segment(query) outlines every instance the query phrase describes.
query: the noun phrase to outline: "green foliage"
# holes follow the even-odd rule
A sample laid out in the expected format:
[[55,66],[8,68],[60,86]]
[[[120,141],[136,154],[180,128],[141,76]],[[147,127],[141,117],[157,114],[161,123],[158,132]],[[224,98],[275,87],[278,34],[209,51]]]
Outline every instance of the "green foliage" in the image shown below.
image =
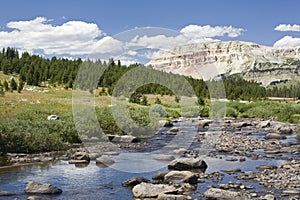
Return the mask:
[[24,82],[23,81],[19,81],[19,84],[17,89],[18,93],[21,93],[22,89],[23,91],[24,86]]
[[107,96],[108,95],[104,87],[103,86],[99,93],[99,96]]
[[2,87],[1,85],[0,88],[0,95],[1,97],[5,96],[5,92]]
[[17,84],[14,79],[13,77],[10,82],[10,86],[11,90],[17,90],[18,85]]
[[160,99],[157,97],[156,98],[154,103],[157,104],[161,104],[162,103]]
[[140,104],[143,105],[147,105],[148,103],[147,96],[143,95],[141,99],[141,100]]
[[5,80],[3,84],[3,86],[5,90],[5,91],[9,91],[9,86],[7,81]]

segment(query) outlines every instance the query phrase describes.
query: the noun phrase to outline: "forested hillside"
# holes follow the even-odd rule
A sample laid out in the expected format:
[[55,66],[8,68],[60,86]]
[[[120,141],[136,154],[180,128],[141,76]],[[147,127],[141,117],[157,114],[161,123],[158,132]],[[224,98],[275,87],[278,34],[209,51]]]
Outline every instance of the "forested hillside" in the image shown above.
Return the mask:
[[[53,57],[51,59],[42,57],[37,55],[30,55],[29,53],[25,52],[21,54],[15,49],[12,48],[2,49],[0,56],[0,68],[3,73],[7,75],[18,75],[19,79],[19,90],[23,85],[42,86],[50,85],[51,86],[62,85],[67,89],[72,88],[79,69],[83,63],[82,59],[71,60]],[[227,99],[239,99],[246,100],[261,99],[268,96],[287,97],[300,98],[300,84],[291,85],[290,87],[279,87],[274,86],[268,90],[253,81],[247,81],[235,76],[222,79],[226,92]],[[95,62],[89,61],[83,61],[88,62],[95,68],[102,70],[106,69],[101,77],[95,77],[99,80],[98,86],[108,88],[108,93],[111,95],[114,88],[118,80],[127,72],[135,68],[140,67],[144,68],[143,72],[146,72],[140,75],[135,79],[146,79],[150,74],[154,74],[159,79],[164,79],[164,77],[171,77],[170,81],[182,76],[159,71],[153,69],[139,64],[135,64],[128,66],[122,65],[120,61],[116,63],[112,58],[107,62],[99,60]],[[210,93],[213,88],[219,84],[218,81],[205,81],[189,77],[185,77],[194,89],[196,95],[200,98],[210,98]],[[135,94],[149,94],[174,95],[170,89],[158,84],[148,84],[138,88],[135,92]],[[13,78],[12,80],[1,80],[0,85],[2,89],[0,90],[16,90],[18,89]],[[170,82],[176,87],[180,88],[181,87],[180,83]],[[92,92],[94,88],[85,88],[83,89],[88,89]],[[210,87],[210,92],[208,89],[208,84]]]

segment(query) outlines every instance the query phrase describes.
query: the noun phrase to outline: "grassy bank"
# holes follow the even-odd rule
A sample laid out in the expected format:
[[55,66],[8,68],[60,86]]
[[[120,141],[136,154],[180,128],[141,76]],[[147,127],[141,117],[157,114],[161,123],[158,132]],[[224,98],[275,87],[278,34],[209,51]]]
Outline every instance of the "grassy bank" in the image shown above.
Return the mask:
[[[58,88],[35,88],[39,91],[23,91],[20,94],[16,92],[12,93],[6,92],[5,96],[0,97],[0,153],[11,152],[22,152],[29,153],[56,150],[64,149],[68,144],[80,142],[80,138],[76,130],[73,119],[72,110],[72,91],[57,87]],[[124,134],[124,129],[144,133],[149,131],[149,127],[155,127],[149,116],[149,112],[155,113],[157,119],[172,117],[180,117],[182,112],[179,104],[175,102],[174,97],[170,96],[163,96],[148,95],[148,105],[129,104],[128,108],[130,112],[131,118],[135,121],[135,125],[129,125],[128,119],[124,118],[123,124],[117,124],[114,119],[110,105],[111,101],[110,96],[100,96],[96,95],[95,102],[97,119],[105,133],[114,134]],[[296,123],[300,123],[300,105],[290,102],[258,101],[250,103],[232,102],[227,103],[225,108],[220,102],[211,103],[207,100],[206,105],[197,107],[188,107],[184,112],[186,116],[196,116],[200,115],[207,117],[213,113],[221,109],[225,112],[227,117],[242,118],[272,118],[279,121],[285,122]],[[59,116],[60,119],[56,121],[48,121],[46,117],[53,114]],[[157,105],[153,106],[157,97],[159,97],[161,102],[161,106]]]

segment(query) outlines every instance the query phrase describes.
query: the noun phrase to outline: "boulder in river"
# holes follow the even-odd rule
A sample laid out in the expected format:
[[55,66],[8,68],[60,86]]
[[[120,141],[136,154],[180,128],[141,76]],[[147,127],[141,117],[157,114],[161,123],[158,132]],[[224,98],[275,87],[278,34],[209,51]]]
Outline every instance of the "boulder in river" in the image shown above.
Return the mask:
[[159,126],[162,127],[173,127],[173,123],[170,121],[164,120],[160,120],[159,122]]
[[220,189],[214,188],[209,188],[204,194],[205,197],[209,199],[224,200],[242,200],[240,199],[246,200],[250,200],[250,197],[246,197],[248,196],[241,194],[243,193],[233,191]]
[[58,194],[62,193],[62,190],[56,187],[49,184],[45,184],[36,182],[29,182],[26,187],[25,190],[26,193],[29,194]]
[[144,183],[149,183],[150,181],[150,180],[143,177],[134,177],[136,178],[132,178],[123,182],[122,181],[122,186],[127,187],[133,187],[139,184]]
[[156,198],[161,194],[168,194],[175,193],[177,192],[177,188],[175,186],[162,184],[143,183],[136,185],[132,190],[133,196],[136,198]]
[[208,166],[207,165],[205,161],[198,158],[178,158],[180,159],[173,160],[168,166],[169,169],[172,170],[185,170],[200,169],[204,171],[205,171]]
[[197,184],[198,180],[198,177],[193,173],[189,171],[170,171],[169,173],[165,174],[164,178],[164,182],[170,184],[188,183],[193,184]]
[[125,135],[119,136],[121,135],[115,135],[112,139],[111,141],[117,143],[134,143],[138,142],[138,139],[136,137],[129,135]]
[[260,122],[257,126],[259,128],[265,128],[270,127],[271,123],[271,120],[268,120]]
[[236,128],[241,128],[249,126],[252,126],[252,124],[248,122],[243,121],[241,122],[232,123],[231,125]]
[[101,167],[104,167],[109,166],[115,163],[115,162],[111,157],[106,155],[102,155],[102,156],[96,159],[96,164]]
[[268,139],[279,139],[277,140],[282,139],[286,139],[286,137],[281,135],[277,133],[270,133],[266,135],[265,138]]
[[171,161],[175,159],[176,158],[172,155],[157,155],[153,158],[156,160],[163,161]]
[[4,191],[0,191],[0,196],[11,196],[15,194],[10,192]]
[[198,124],[196,125],[198,129],[204,128],[210,125],[213,121],[214,120],[204,119],[200,119],[202,120],[198,120],[200,121],[196,123]]

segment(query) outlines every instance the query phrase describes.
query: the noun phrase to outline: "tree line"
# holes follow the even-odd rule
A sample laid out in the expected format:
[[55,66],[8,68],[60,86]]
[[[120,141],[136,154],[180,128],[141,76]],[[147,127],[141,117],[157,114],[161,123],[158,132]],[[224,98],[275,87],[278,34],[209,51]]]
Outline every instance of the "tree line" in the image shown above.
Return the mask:
[[[0,70],[7,75],[19,75],[19,87],[14,84],[15,80],[0,82],[1,90],[22,90],[24,84],[36,86],[44,86],[48,84],[52,86],[63,85],[66,89],[77,87],[81,89],[88,90],[93,93],[95,87],[106,87],[108,92],[111,96],[117,84],[118,87],[116,93],[123,91],[127,91],[128,94],[121,94],[125,96],[130,94],[133,98],[137,102],[136,96],[142,98],[144,94],[174,95],[178,99],[177,94],[184,95],[188,94],[182,80],[183,76],[155,70],[150,67],[139,64],[133,64],[128,66],[122,65],[120,61],[115,62],[112,58],[108,62],[99,60],[93,61],[89,60],[83,61],[79,58],[74,60],[52,57],[51,59],[42,57],[38,55],[31,55],[27,52],[19,53],[18,50],[11,48],[3,48],[0,54]],[[289,87],[279,87],[274,86],[269,90],[253,81],[248,81],[235,76],[216,81],[206,81],[189,77],[184,77],[192,87],[195,94],[200,100],[212,97],[216,97],[223,92],[224,88],[226,97],[231,100],[239,99],[244,100],[252,100],[266,98],[267,96],[290,97],[300,98],[300,83]],[[135,83],[143,83],[144,80],[149,80],[149,76],[153,79],[148,83],[136,88]],[[126,84],[119,82],[125,77]],[[105,94],[105,90],[101,90],[101,95]],[[74,86],[76,78],[78,85]]]

